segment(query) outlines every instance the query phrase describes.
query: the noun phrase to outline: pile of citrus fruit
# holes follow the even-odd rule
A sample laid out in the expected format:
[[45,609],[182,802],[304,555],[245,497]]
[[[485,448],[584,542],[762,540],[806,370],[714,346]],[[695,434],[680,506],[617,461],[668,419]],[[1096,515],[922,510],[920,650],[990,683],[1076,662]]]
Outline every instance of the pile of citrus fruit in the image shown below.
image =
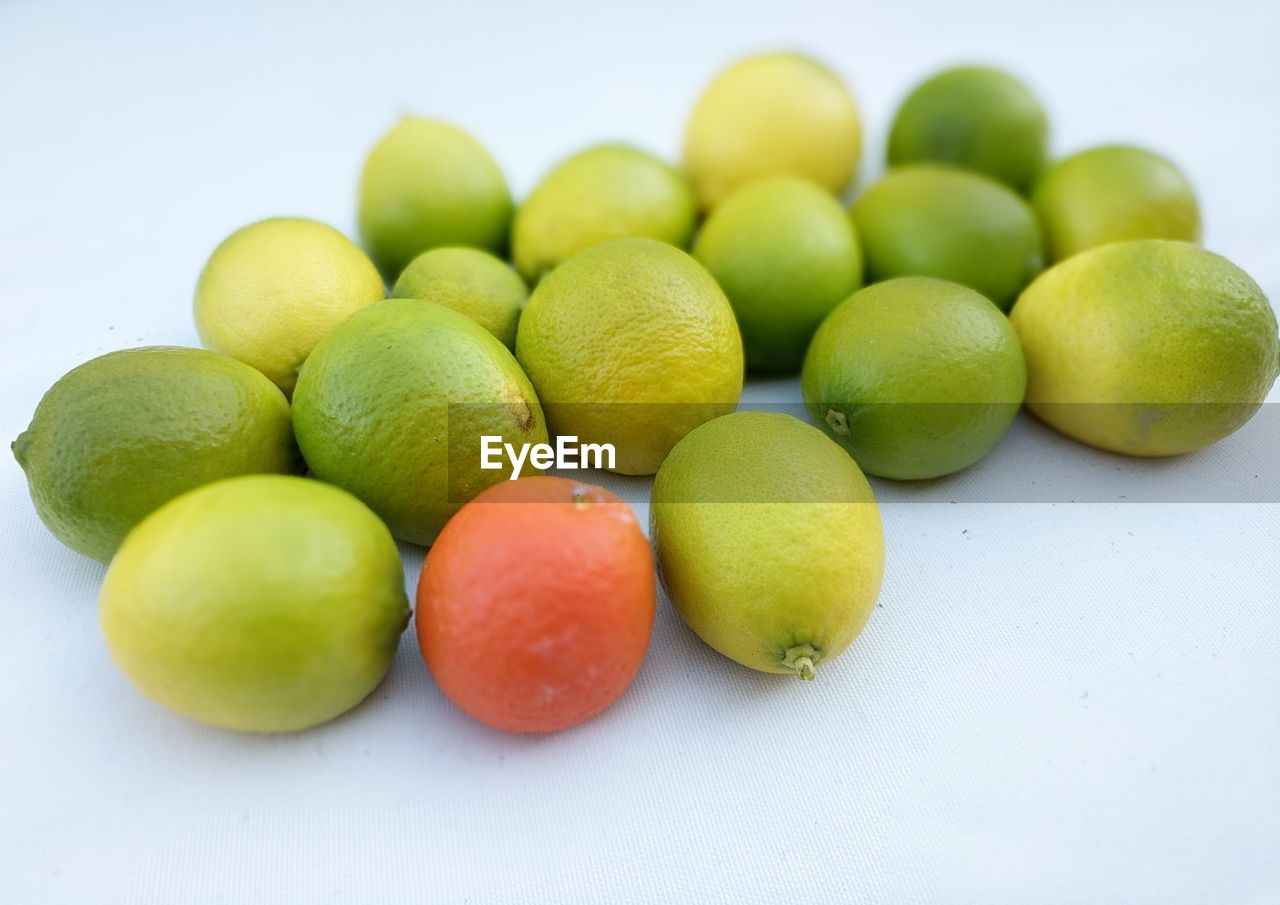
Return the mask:
[[[809,678],[852,643],[874,608],[885,562],[881,520],[866,474],[893,480],[937,479],[978,462],[1001,440],[1021,405],[1068,437],[1121,455],[1168,456],[1203,448],[1242,426],[1262,402],[1280,371],[1276,317],[1259,287],[1238,267],[1199,246],[1200,211],[1190,183],[1170,160],[1137,146],[1098,147],[1051,161],[1047,115],[1034,93],[1009,73],[978,67],[951,68],[924,81],[902,101],[888,135],[887,172],[846,205],[863,146],[858,107],[835,72],[804,55],[777,52],[743,59],[717,75],[693,106],[679,168],[629,144],[600,144],[566,158],[517,204],[495,159],[466,131],[434,119],[404,118],[372,147],[359,184],[359,246],[331,227],[306,219],[268,219],[235,232],[213,251],[195,289],[195,321],[204,349],[153,347],[112,352],[74,369],[51,387],[13,448],[41,519],[70,548],[109,563],[100,598],[101,625],[113,660],[146,695],[189,717],[236,730],[275,732],[312,727],[357,706],[382,680],[411,616],[397,540],[430,547],[416,592],[416,631],[424,659],[441,690],[471,717],[508,731],[564,729],[598,713],[623,694],[646,655],[659,577],[680,617],[711,647],[748,668]],[[486,464],[485,445],[529,449],[557,437],[612,452],[613,470],[654,476],[649,539],[625,502],[586,482]],[[736,409],[746,374],[797,374],[809,419]]]

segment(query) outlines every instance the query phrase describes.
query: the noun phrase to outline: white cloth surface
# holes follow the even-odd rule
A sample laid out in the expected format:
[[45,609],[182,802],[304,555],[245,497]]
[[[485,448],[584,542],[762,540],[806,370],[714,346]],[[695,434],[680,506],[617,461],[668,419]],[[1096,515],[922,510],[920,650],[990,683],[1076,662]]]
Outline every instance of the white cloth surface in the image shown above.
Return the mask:
[[[631,690],[602,717],[554,737],[508,737],[468,721],[433,687],[410,630],[383,686],[352,714],[314,731],[283,737],[245,737],[189,723],[142,698],[110,664],[96,624],[96,592],[104,568],[61,547],[37,520],[16,463],[0,464],[0,902],[27,905],[489,902],[1129,903],[1280,903],[1280,498],[1274,481],[1277,432],[1262,419],[1211,450],[1171,462],[1133,463],[1089,451],[1023,418],[990,460],[957,477],[917,489],[879,482],[889,555],[881,606],[854,647],[810,684],[748,672],[703,647],[661,600],[649,657]],[[888,118],[905,89],[933,68],[956,61],[992,61],[1021,71],[1049,105],[1058,154],[1103,141],[1134,140],[1171,154],[1191,175],[1205,204],[1206,244],[1248,269],[1273,299],[1280,298],[1278,7],[1266,2],[897,2],[521,3],[92,3],[0,2],[0,430],[13,439],[47,386],[76,363],[119,346],[196,342],[189,305],[198,268],[224,234],[264,215],[309,215],[353,231],[355,180],[366,148],[405,110],[441,116],[469,128],[494,151],[520,194],[559,156],[594,140],[624,138],[674,157],[685,113],[706,79],[733,56],[763,47],[801,47],[824,57],[849,78],[866,114],[864,181],[878,170]],[[1087,502],[1041,487],[1033,503],[1008,488],[1069,474]],[[752,384],[748,400],[794,400],[795,381]],[[636,504],[643,519],[649,481],[604,478]],[[404,546],[406,580],[415,581],[422,551]]]

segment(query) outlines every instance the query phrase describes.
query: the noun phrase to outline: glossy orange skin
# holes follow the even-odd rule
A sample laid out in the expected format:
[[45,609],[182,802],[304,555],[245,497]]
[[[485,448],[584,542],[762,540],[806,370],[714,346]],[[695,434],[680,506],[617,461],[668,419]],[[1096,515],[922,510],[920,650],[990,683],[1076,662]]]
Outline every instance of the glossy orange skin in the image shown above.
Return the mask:
[[626,690],[645,656],[654,618],[656,587],[651,549],[630,507],[604,489],[565,478],[537,476],[491,486],[461,509],[445,526],[425,560],[418,587],[416,625],[422,654],[438,685],[455,704],[478,721],[502,730],[527,733],[550,732],[573,726],[603,711]]

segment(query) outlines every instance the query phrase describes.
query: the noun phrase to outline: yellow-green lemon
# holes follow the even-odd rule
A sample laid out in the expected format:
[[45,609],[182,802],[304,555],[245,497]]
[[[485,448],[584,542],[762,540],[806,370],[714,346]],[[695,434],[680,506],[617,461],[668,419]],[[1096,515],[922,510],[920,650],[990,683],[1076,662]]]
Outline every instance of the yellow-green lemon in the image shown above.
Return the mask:
[[823,318],[862,283],[862,258],[852,221],[836,200],[814,184],[796,177],[783,176],[755,180],[731,195],[710,214],[695,243],[693,254],[712,273],[728,297],[742,331],[747,367],[759,371],[794,372],[800,368],[809,339]]
[[656,476],[652,495],[651,526],[662,582],[678,613],[703,641],[728,658],[756,670],[814,678],[816,668],[840,655],[861,631],[873,611],[883,578],[884,542],[878,508],[869,485],[853,459],[818,430],[782,413],[743,412],[720,417],[693,430],[673,449]]
[[1152,238],[1198,241],[1200,233],[1200,214],[1195,192],[1184,174],[1170,160],[1145,149],[1129,146],[1103,146],[1082,151],[1055,163],[1037,182],[1031,200],[1043,226],[1049,261],[1059,261],[1088,248],[1118,241]]
[[101,561],[109,560],[129,530],[163,503],[187,491],[220,478],[243,474],[297,471],[301,464],[293,441],[289,405],[279,389],[258,371],[229,357],[205,350],[170,347],[146,347],[109,353],[79,366],[58,380],[43,397],[27,430],[12,444],[14,455],[25,472],[36,511],[54,535],[71,549]]
[[985,456],[1005,434],[1022,401],[1026,385],[1026,369],[1018,340],[1006,317],[986,298],[967,287],[931,278],[907,276],[864,288],[839,306],[820,326],[807,353],[802,378],[802,393],[811,418],[851,454],[867,474],[896,479],[933,479],[963,469]]
[[891,166],[923,162],[951,164],[983,173],[1019,191],[1027,190],[1046,162],[1049,122],[1040,101],[1022,81],[1006,71],[984,66],[961,66],[940,71],[916,86],[901,104],[894,119],[889,138],[887,158]]
[[420,253],[436,247],[462,245],[500,252],[505,249],[513,204],[505,177],[493,157],[473,136],[456,126],[437,120],[411,116],[402,119],[369,151],[360,180],[358,214],[360,236],[374,262],[390,282],[395,280],[405,266]]
[[789,174],[808,179],[837,195],[849,187],[861,154],[861,127],[859,113],[849,89],[835,72],[816,60],[798,53],[776,52],[742,58],[716,76],[699,97],[689,119],[684,138],[684,164],[700,206],[713,207],[739,187],[758,177]]
[[195,295],[195,322],[203,346],[227,354],[260,370],[287,394],[292,393],[298,370],[318,341],[334,326],[359,309],[387,295],[378,272],[363,252],[338,231],[316,221],[298,218],[275,218],[252,224],[233,233],[216,248],[200,276]]
[[1023,344],[1028,368],[1027,406],[1039,418],[1070,437],[1099,448],[1135,456],[1168,456],[1196,450],[1223,438],[1246,423],[1266,397],[1280,370],[1280,345],[1275,314],[1262,291],[1248,275],[1227,260],[1188,243],[1166,240],[1140,240],[1115,243],[1080,253],[1046,271],[1021,296],[1009,317]]
[[518,319],[528,296],[527,287],[510,265],[487,252],[465,247],[435,248],[416,257],[401,274],[393,289],[392,297],[413,298],[435,302],[470,317],[500,340],[509,349],[514,349]]
[[[417,544],[431,544],[449,517],[481,490],[510,476],[511,467],[484,468],[482,436],[515,446],[547,442],[546,426],[536,393],[510,352],[488,331],[464,315],[435,303],[412,299],[389,299],[363,310],[340,325],[321,342],[302,370],[294,400],[294,425],[300,449],[313,474],[356,495],[385,520],[397,537]],[[489,461],[505,467],[501,451]],[[526,461],[522,474],[535,471]]]
[[512,252],[518,270],[532,284],[569,257],[606,239],[625,237],[649,237],[683,248],[688,244],[697,217],[693,197],[683,176],[666,162],[643,150],[622,144],[607,144],[588,148],[557,164],[518,208],[512,227]]
[[892,170],[864,193],[851,209],[862,243],[869,282],[904,276],[930,276],[970,286],[1007,311],[1021,290],[1042,268],[1041,236],[1035,215],[1026,202],[1006,186],[980,174],[934,165],[913,165]]
[[100,622],[113,660],[143,693],[179,714],[224,728],[255,732],[282,732],[306,728],[333,719],[360,703],[384,678],[409,615],[402,566],[394,541],[383,523],[353,496],[319,482],[296,477],[258,476],[223,480],[183,495],[153,513],[131,532],[109,568],[100,595]]
[[517,354],[544,404],[554,434],[577,436],[581,442],[614,444],[616,472],[652,475],[673,445],[698,424],[735,409],[743,381],[743,346],[730,304],[711,275],[686,253],[656,240],[634,238],[609,240],[575,256],[547,276],[534,291],[518,327]]

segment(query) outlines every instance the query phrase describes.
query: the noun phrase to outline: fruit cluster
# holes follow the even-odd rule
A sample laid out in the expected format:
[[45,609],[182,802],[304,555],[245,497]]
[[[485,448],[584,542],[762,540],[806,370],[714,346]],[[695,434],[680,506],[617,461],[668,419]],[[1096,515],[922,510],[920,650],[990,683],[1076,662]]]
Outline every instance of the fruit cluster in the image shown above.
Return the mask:
[[[1262,402],[1280,370],[1276,317],[1259,287],[1233,264],[1199,247],[1200,209],[1189,183],[1169,160],[1137,147],[1098,147],[1049,163],[1047,118],[1037,98],[1012,75],[980,67],[951,68],[924,81],[901,103],[889,134],[886,174],[843,207],[862,150],[859,113],[847,86],[826,66],[798,54],[769,54],[742,59],[710,82],[689,117],[681,169],[627,144],[596,145],[559,163],[517,207],[496,162],[470,135],[441,121],[405,118],[369,154],[358,189],[361,248],[330,227],[305,219],[272,219],[241,228],[213,251],[195,289],[195,320],[204,349],[149,347],[110,353],[72,370],[49,390],[14,447],[41,519],[70,548],[110,563],[100,597],[101,624],[113,659],[143,692],[187,716],[236,730],[286,731],[318,724],[355,707],[384,677],[410,615],[397,539],[430,547],[418,585],[416,625],[423,656],[444,694],[476,719],[510,731],[550,731],[588,719],[622,695],[643,660],[653,622],[657,571],[678,613],[707,644],[746,667],[807,678],[848,646],[866,622],[880,589],[885,544],[868,475],[903,481],[943,477],[977,462],[999,442],[1021,405],[1067,436],[1116,453],[1162,457],[1201,448],[1240,428]],[[519,477],[483,465],[481,448],[545,444],[550,436],[612,449],[614,471],[654,477],[650,545],[629,506],[602,489],[563,477]],[[783,414],[736,411],[745,373],[797,374],[812,425]]]

